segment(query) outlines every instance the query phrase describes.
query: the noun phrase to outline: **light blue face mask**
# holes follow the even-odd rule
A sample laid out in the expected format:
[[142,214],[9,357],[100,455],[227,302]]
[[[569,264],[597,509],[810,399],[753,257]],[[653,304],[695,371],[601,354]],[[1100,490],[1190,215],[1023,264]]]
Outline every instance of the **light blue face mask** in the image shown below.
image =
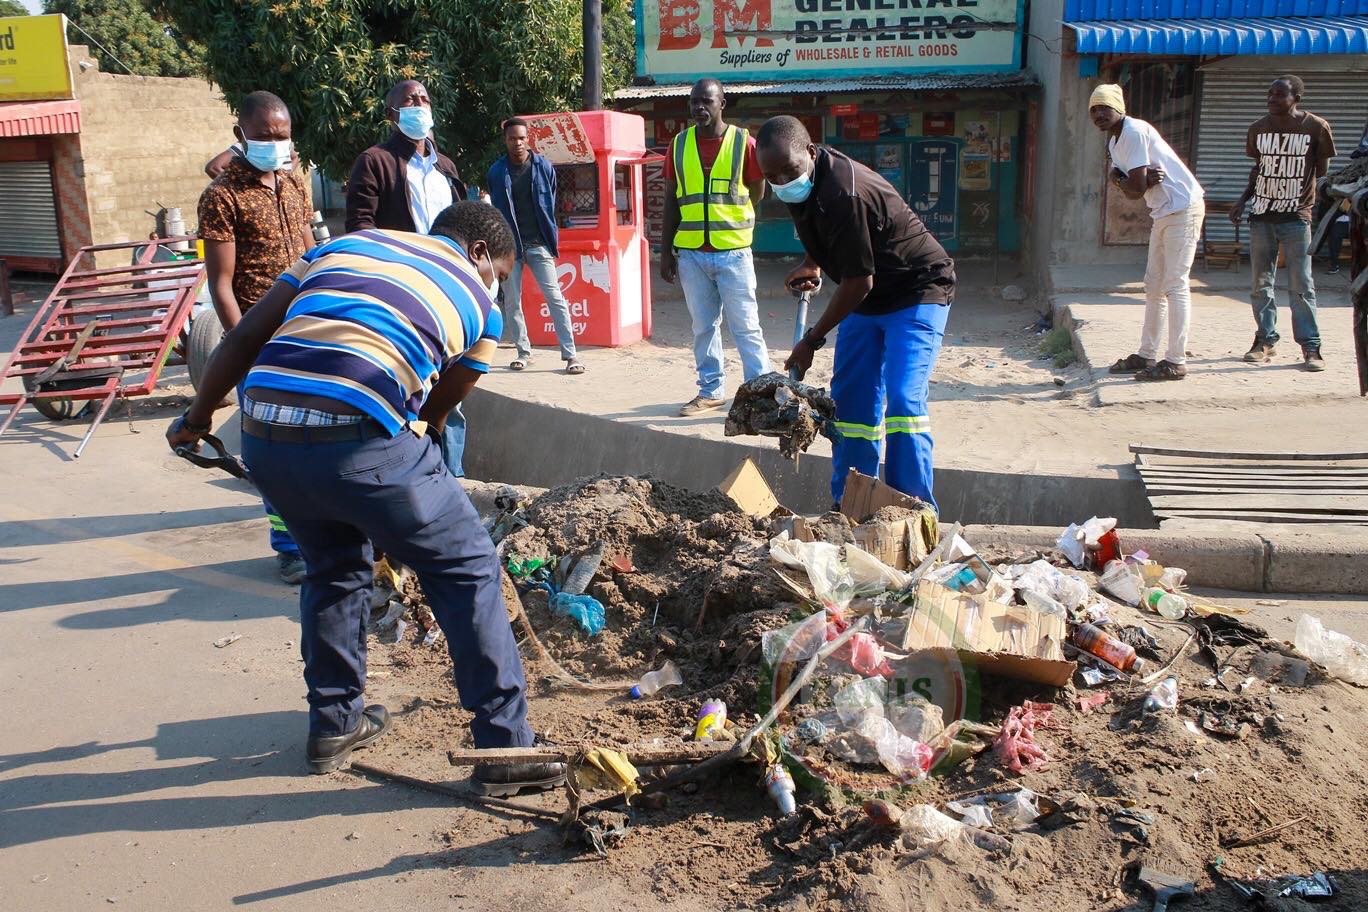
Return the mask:
[[771,182],[770,186],[777,198],[783,202],[791,204],[799,204],[805,201],[810,195],[814,186],[812,172],[808,171],[791,181],[777,185]]
[[289,169],[292,161],[292,144],[291,140],[273,141],[258,141],[245,139],[245,156],[248,163],[254,168],[263,172],[270,172]]
[[434,125],[434,121],[430,108],[426,106],[411,106],[398,109],[398,127],[405,136],[414,141],[420,141],[426,138]]

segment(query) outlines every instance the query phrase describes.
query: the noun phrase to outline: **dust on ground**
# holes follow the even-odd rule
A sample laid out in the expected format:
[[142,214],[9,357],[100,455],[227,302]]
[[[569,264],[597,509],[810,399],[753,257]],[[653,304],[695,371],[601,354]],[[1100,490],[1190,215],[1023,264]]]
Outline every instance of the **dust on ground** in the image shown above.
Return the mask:
[[[990,749],[918,784],[900,785],[877,769],[837,781],[859,788],[799,794],[799,812],[781,820],[760,784],[758,767],[740,764],[698,787],[668,793],[663,808],[638,809],[624,842],[594,872],[666,901],[712,894],[718,908],[1007,910],[1150,908],[1150,898],[1131,878],[1139,864],[1195,880],[1198,894],[1182,908],[1231,912],[1249,907],[1221,878],[1330,871],[1342,892],[1320,909],[1368,909],[1368,743],[1361,735],[1365,692],[1326,677],[1283,644],[1265,641],[1241,647],[1216,645],[1210,654],[1189,650],[1171,669],[1180,680],[1178,712],[1147,716],[1140,707],[1149,688],[1137,682],[1058,689],[981,676],[980,721],[1000,725],[1009,707],[1028,699],[1053,703],[1052,722],[1037,735],[1050,760],[1038,771],[1012,774]],[[550,490],[527,507],[530,527],[511,536],[504,553],[521,557],[574,554],[606,541],[604,569],[590,589],[606,606],[607,627],[588,639],[566,618],[552,616],[536,591],[522,599],[539,637],[565,668],[590,681],[622,681],[624,693],[574,691],[559,685],[524,642],[534,728],[554,741],[612,746],[687,741],[703,699],[725,698],[742,728],[754,723],[765,693],[759,653],[760,635],[794,617],[799,600],[770,569],[766,530],[717,493],[693,494],[648,479],[599,478]],[[367,761],[434,778],[458,778],[441,760],[447,748],[470,743],[444,649],[419,646],[419,632],[392,646],[372,645],[373,667],[388,691],[409,696],[396,710],[395,733],[367,754]],[[1061,808],[991,851],[958,841],[920,852],[869,821],[858,801],[872,793],[903,807],[1025,786]],[[1113,606],[1113,621],[1147,626],[1165,661],[1189,638],[1189,628],[1125,606]],[[627,684],[668,657],[678,663],[686,683],[653,700],[627,700]],[[527,840],[545,864],[583,860],[583,846],[563,846],[528,823]],[[1229,842],[1300,816],[1304,820],[1253,846],[1224,849]],[[1106,690],[1108,702],[1086,713],[1075,698]],[[522,800],[559,811],[565,800],[557,794]],[[1301,900],[1275,900],[1269,908],[1303,909]],[[1037,555],[1007,553],[991,560],[1027,560]],[[442,835],[451,846],[461,845],[460,832]]]

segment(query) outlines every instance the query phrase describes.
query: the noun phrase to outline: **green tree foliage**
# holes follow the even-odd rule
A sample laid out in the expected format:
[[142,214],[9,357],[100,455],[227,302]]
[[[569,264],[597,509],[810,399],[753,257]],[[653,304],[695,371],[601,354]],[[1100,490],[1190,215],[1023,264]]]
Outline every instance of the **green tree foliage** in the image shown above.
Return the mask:
[[[70,43],[88,45],[98,60],[102,71],[119,74],[130,72],[134,75],[180,77],[203,75],[202,59],[203,50],[187,42],[175,28],[153,14],[148,3],[138,0],[45,0],[44,9],[46,13],[64,13],[71,22],[67,30]],[[82,29],[94,39],[87,38]]]
[[0,0],[0,17],[27,16],[31,14],[25,6],[15,0]]
[[[513,114],[576,109],[581,106],[582,66],[581,0],[160,0],[160,5],[188,36],[206,46],[206,68],[232,105],[252,90],[266,89],[284,98],[292,113],[294,139],[300,155],[332,178],[345,178],[358,152],[388,136],[383,97],[395,82],[409,77],[424,82],[432,99],[437,142],[477,182],[502,147],[499,124]],[[629,0],[604,0],[605,92],[629,82],[634,64],[634,35]]]

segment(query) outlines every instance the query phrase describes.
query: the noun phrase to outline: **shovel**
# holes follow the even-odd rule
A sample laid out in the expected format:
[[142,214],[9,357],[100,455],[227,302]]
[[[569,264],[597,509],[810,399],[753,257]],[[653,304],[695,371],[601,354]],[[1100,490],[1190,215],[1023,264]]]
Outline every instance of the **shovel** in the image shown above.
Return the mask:
[[[793,347],[796,347],[806,333],[809,306],[813,297],[821,290],[821,279],[819,275],[813,288],[805,290],[801,290],[790,286],[790,290],[798,299],[794,332]],[[789,378],[795,381],[799,380],[796,369],[792,368],[789,371]]]
[[187,445],[178,446],[174,450],[176,455],[201,468],[222,470],[236,478],[250,481],[246,468],[241,459],[229,453],[221,440],[212,434],[207,433],[202,436],[201,440],[209,445],[218,455],[208,456]]
[[1170,901],[1179,898],[1192,897],[1195,893],[1195,883],[1157,871],[1151,868],[1142,866],[1137,876],[1138,882],[1153,892],[1155,899],[1152,912],[1166,912]]

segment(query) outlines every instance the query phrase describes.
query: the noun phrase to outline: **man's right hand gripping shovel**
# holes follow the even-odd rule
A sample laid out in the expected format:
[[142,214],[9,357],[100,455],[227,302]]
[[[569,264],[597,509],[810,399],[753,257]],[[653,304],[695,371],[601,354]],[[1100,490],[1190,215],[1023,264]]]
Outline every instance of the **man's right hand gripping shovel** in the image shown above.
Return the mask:
[[[166,434],[168,442],[176,455],[201,468],[219,469],[237,478],[250,481],[245,465],[239,458],[229,453],[220,439],[207,430],[201,432],[188,427],[183,416],[173,421]],[[201,452],[201,442],[206,443],[217,453],[214,457]]]

